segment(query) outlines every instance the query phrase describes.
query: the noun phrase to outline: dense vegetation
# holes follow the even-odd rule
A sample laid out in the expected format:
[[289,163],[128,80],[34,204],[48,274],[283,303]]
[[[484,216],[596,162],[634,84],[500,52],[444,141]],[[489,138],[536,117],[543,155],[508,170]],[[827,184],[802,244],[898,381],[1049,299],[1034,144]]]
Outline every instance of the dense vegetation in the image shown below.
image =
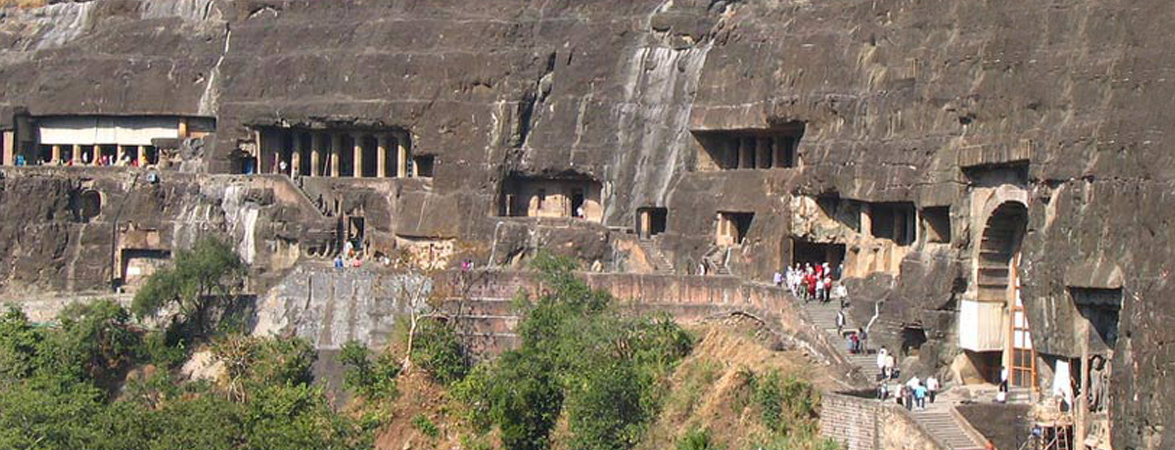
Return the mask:
[[[297,339],[262,339],[215,331],[210,326],[231,309],[232,291],[242,266],[230,247],[212,239],[202,239],[191,250],[177,253],[175,267],[155,274],[135,299],[134,310],[144,320],[169,307],[178,312],[163,319],[166,324],[160,332],[146,332],[132,321],[131,313],[111,300],[72,306],[63,311],[56,325],[33,324],[19,309],[8,309],[0,319],[0,448],[11,449],[252,449],[359,448],[370,446],[371,431],[332,411],[321,391],[309,384],[314,353],[308,343]],[[187,358],[187,349],[198,345],[207,345],[224,364],[229,383],[215,386],[206,382],[176,382],[169,367]]]
[[[573,449],[628,449],[640,446],[667,399],[670,378],[680,361],[690,353],[697,339],[666,316],[637,316],[621,313],[608,293],[594,290],[572,275],[573,264],[544,254],[533,262],[544,278],[544,293],[536,298],[519,296],[521,346],[493,360],[473,365],[454,326],[441,319],[423,316],[412,322],[410,347],[376,353],[356,343],[345,344],[340,353],[346,387],[361,400],[344,413],[333,411],[320,389],[311,385],[315,350],[305,340],[248,337],[234,326],[235,295],[244,268],[230,246],[208,238],[176,256],[175,266],[155,273],[134,300],[131,312],[110,300],[68,307],[54,325],[33,324],[20,310],[10,309],[0,319],[0,448],[93,449],[295,449],[370,448],[375,431],[389,420],[403,420],[428,439],[440,439],[444,431],[427,413],[398,416],[393,407],[402,394],[396,385],[406,371],[420,370],[453,397],[450,413],[467,433],[462,447],[480,449],[495,441],[509,449],[547,449],[555,443]],[[742,376],[742,393],[731,408],[753,412],[769,432],[757,449],[814,449],[825,445],[813,437],[817,396],[809,384],[771,372],[757,373],[748,369]],[[174,379],[194,347],[207,351],[223,367],[215,383]],[[683,435],[676,446],[683,449],[721,449],[706,429],[693,429]],[[157,331],[148,331],[139,323],[158,323]]]
[[554,428],[561,417],[566,417],[569,435],[566,440],[571,449],[630,449],[639,442],[645,429],[657,413],[666,385],[667,375],[678,361],[690,352],[694,341],[692,336],[667,317],[634,317],[621,314],[612,306],[612,298],[606,292],[593,290],[571,274],[572,264],[565,260],[543,255],[534,260],[536,267],[543,273],[546,292],[533,302],[524,298],[524,319],[517,328],[522,341],[519,349],[506,352],[493,363],[476,368],[454,388],[454,395],[469,405],[469,418],[484,431],[496,425],[503,447],[515,449],[541,449],[549,446]]

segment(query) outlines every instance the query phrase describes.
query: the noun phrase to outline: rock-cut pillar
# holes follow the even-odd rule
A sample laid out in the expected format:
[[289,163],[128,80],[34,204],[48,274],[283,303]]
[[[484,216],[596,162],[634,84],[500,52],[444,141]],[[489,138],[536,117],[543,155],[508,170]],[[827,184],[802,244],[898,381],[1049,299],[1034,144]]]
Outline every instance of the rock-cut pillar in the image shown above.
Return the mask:
[[342,136],[338,134],[331,134],[331,142],[330,159],[329,163],[331,176],[336,178],[340,177],[340,159],[342,143]]
[[310,169],[309,176],[321,176],[320,167],[320,154],[323,143],[323,136],[319,133],[313,133],[311,137],[310,164]]
[[293,142],[291,156],[289,175],[294,178],[299,175],[303,149],[303,143],[300,135],[296,133],[292,133],[291,138]]
[[353,136],[353,177],[358,178],[363,177],[363,150],[362,145],[363,137],[360,133]]
[[397,177],[403,178],[408,176],[407,169],[407,164],[409,151],[408,144],[408,136],[407,132],[402,132],[397,134],[396,138],[397,144]]
[[386,178],[387,176],[386,170],[387,162],[387,156],[388,140],[387,136],[382,134],[377,136],[377,177],[382,178]]

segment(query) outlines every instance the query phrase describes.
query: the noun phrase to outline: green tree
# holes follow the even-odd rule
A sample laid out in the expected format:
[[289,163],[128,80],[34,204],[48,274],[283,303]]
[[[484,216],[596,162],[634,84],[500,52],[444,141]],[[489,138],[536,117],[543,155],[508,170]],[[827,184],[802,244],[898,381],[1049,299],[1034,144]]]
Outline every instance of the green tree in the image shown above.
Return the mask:
[[443,384],[448,385],[463,378],[467,374],[469,367],[464,347],[455,330],[446,322],[427,318],[418,321],[415,339],[415,344],[412,348],[412,361],[427,372],[432,378]]
[[42,335],[29,321],[27,316],[19,309],[14,306],[10,306],[0,319],[0,379],[7,378],[23,378],[31,375],[37,366],[36,358]]
[[141,344],[141,335],[130,326],[130,314],[125,308],[111,300],[100,300],[90,304],[73,304],[64,309],[58,316],[61,325],[59,331],[51,334],[52,338],[48,341],[54,347],[43,352],[43,357],[52,359],[56,373],[71,373],[79,377],[103,383],[115,382],[134,361]]
[[548,447],[550,432],[560,414],[567,413],[572,434],[570,446],[577,449],[627,449],[639,442],[650,419],[656,415],[665,389],[664,378],[676,363],[692,349],[693,338],[667,317],[628,317],[611,308],[612,297],[606,292],[592,289],[573,275],[574,264],[568,260],[543,254],[534,259],[534,266],[541,271],[544,293],[533,303],[523,296],[517,303],[523,305],[523,318],[517,329],[522,342],[517,350],[504,352],[490,368],[479,367],[464,381],[455,386],[455,396],[465,402],[467,414],[478,428],[485,416],[498,427],[503,444],[509,448],[539,449]]
[[159,270],[150,276],[135,296],[132,308],[136,316],[143,318],[150,317],[169,307],[174,307],[177,313],[171,317],[171,329],[181,329],[188,337],[204,335],[208,330],[213,308],[224,306],[241,283],[245,272],[245,266],[233,249],[228,244],[214,237],[206,236],[197,240],[191,249],[176,252],[173,266]]
[[339,358],[344,367],[344,385],[353,392],[370,399],[391,399],[397,396],[396,379],[400,372],[400,365],[388,352],[375,357],[362,343],[354,341],[349,341],[342,346]]

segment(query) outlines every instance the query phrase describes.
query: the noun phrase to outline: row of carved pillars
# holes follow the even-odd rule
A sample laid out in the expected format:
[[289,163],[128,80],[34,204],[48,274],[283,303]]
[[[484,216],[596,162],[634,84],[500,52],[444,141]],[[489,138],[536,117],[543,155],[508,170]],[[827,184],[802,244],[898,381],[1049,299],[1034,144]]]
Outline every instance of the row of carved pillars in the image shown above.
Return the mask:
[[[288,131],[279,133],[280,138],[275,150],[267,144],[260,146],[264,173],[286,174],[292,176],[369,177],[409,177],[409,152],[407,132],[372,133],[368,132],[341,133]],[[365,159],[365,143],[375,142],[374,161]],[[395,167],[389,167],[390,157],[395,157]],[[375,170],[365,169],[367,164],[375,164]],[[345,141],[351,145],[344,145]]]
[[[49,163],[58,164],[68,161],[72,161],[74,165],[88,164],[97,166],[102,165],[101,157],[103,153],[103,147],[113,147],[115,151],[114,159],[107,161],[111,164],[117,164],[129,155],[133,155],[139,166],[144,166],[149,163],[148,152],[149,146],[115,145],[108,146],[94,145],[88,154],[89,160],[84,160],[83,145],[75,144],[71,146],[59,145],[52,145]],[[62,159],[67,147],[71,147],[71,157],[67,159]]]

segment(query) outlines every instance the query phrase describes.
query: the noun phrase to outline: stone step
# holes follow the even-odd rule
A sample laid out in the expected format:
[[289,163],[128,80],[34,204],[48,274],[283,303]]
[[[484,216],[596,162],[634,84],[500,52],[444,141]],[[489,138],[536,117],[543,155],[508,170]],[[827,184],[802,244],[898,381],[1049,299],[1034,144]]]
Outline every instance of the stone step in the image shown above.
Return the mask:
[[441,310],[449,314],[472,315],[513,315],[514,303],[512,299],[473,299],[467,300],[451,299],[443,302]]

